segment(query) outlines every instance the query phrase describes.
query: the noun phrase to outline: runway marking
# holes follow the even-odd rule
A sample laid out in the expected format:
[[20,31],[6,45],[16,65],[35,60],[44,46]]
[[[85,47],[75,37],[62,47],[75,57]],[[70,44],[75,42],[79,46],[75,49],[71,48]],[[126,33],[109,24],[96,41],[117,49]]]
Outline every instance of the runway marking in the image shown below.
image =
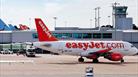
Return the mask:
[[32,60],[0,60],[0,63],[34,63],[34,61]]

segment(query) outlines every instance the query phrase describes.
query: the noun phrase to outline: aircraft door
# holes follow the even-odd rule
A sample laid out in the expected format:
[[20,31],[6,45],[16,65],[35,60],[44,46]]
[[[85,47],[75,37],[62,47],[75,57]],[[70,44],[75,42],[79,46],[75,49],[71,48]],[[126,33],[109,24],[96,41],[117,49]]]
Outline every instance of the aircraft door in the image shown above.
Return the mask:
[[75,54],[75,51],[74,54],[72,49],[70,49],[66,48],[66,44],[67,43],[63,42],[62,43],[59,50],[62,54],[66,54],[71,55]]

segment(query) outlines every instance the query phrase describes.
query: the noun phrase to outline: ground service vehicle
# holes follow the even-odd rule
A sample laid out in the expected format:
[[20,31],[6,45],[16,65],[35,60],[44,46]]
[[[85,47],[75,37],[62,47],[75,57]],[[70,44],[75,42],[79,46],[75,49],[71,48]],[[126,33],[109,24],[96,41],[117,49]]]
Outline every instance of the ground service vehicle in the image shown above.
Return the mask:
[[33,46],[29,45],[27,45],[26,48],[26,56],[29,57],[35,57],[35,48]]

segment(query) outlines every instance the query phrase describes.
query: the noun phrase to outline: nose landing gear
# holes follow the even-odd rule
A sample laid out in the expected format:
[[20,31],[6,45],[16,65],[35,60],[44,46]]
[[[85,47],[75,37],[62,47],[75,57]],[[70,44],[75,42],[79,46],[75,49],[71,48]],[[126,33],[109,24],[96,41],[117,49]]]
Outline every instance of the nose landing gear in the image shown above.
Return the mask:
[[93,59],[93,63],[99,63],[99,60],[97,59]]

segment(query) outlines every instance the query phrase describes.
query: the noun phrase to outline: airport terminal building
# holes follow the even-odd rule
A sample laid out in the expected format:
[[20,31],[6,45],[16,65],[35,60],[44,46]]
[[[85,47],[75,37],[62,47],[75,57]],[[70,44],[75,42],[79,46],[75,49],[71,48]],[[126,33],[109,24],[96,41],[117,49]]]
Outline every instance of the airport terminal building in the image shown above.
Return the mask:
[[[109,29],[105,27],[102,27],[98,30],[93,30],[89,28],[90,29],[83,28],[71,27],[69,28],[65,27],[63,28],[59,27],[61,28],[56,28],[55,31],[52,31],[53,35],[57,37],[60,40],[88,40],[95,41],[93,40],[106,41],[113,41],[115,40],[122,41],[120,40],[129,42],[133,44],[138,48],[138,30],[119,30]],[[2,45],[4,45],[0,47],[2,50],[5,47],[7,47],[9,49],[14,49],[14,47],[10,47],[14,44],[28,42],[33,42],[38,41],[38,36],[36,30],[28,30],[30,31],[26,30],[28,31],[0,31],[0,44]],[[4,46],[5,45],[9,45],[7,44],[13,44],[9,46]],[[21,48],[19,45],[18,48]]]

